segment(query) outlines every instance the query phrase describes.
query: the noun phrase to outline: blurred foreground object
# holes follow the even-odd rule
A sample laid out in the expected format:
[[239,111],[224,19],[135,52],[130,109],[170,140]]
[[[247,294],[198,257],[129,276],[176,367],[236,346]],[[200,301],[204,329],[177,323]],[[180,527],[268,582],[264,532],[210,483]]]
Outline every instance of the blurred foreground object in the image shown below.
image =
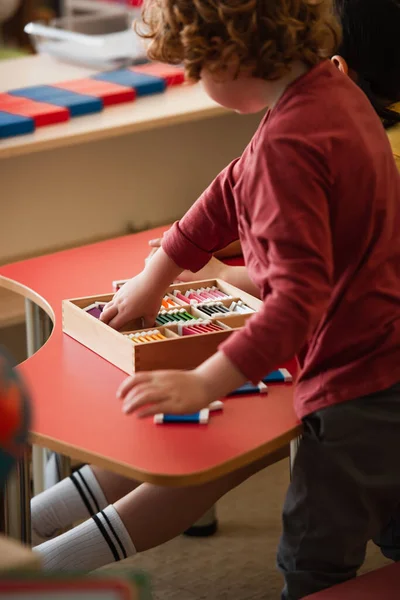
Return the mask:
[[16,462],[22,455],[27,443],[29,430],[31,419],[30,400],[26,388],[15,369],[11,358],[1,346],[0,348],[0,490],[2,490],[12,469]]

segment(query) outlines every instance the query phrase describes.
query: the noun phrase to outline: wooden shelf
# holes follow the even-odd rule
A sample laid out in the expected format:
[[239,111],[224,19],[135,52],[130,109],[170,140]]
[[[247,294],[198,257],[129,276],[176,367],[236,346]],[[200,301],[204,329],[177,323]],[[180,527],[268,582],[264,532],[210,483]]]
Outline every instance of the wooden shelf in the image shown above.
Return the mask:
[[[136,99],[135,101],[107,108],[100,113],[72,119],[67,123],[38,128],[34,133],[14,137],[0,141],[0,158],[4,158],[88,142],[194,121],[229,113],[229,111],[215,103],[206,93],[200,84],[171,87],[163,93]],[[10,90],[33,85],[49,85],[62,81],[86,78],[97,72],[83,67],[59,62],[49,56],[39,55],[0,62],[0,92],[6,92]]]

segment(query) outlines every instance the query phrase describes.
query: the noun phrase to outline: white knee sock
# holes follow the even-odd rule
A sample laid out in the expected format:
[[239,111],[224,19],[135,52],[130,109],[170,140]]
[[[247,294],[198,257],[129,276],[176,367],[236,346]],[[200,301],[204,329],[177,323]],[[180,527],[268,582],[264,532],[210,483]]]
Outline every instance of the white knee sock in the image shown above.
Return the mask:
[[32,532],[32,545],[34,546],[41,542],[54,536],[62,529],[71,525],[75,522],[93,515],[105,508],[108,503],[100,486],[90,467],[84,466],[69,477],[64,479],[49,489],[33,498],[31,504]]
[[112,562],[121,560],[137,553],[127,530],[113,505],[109,505],[105,510],[100,511],[97,515],[63,534],[36,547],[34,551],[39,553],[41,557],[43,570],[48,571],[68,572],[75,571],[91,571],[106,565]]

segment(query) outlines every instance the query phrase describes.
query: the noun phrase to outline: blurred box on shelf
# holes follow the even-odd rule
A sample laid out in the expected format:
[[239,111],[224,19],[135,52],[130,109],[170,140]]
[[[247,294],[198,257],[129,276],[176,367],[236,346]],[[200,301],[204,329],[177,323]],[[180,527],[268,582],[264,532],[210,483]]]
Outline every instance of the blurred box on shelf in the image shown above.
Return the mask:
[[135,64],[146,62],[146,42],[136,34],[133,28],[133,22],[140,14],[140,7],[114,7],[105,12],[101,11],[81,16],[66,16],[52,21],[47,25],[37,22],[28,23],[25,28],[36,51],[41,54],[48,54],[63,61],[101,70],[116,69]]

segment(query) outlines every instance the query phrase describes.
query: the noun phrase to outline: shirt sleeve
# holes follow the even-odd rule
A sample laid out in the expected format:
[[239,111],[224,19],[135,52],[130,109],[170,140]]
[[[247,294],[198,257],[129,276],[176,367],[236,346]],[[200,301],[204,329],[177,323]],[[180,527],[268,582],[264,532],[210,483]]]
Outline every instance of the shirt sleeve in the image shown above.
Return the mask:
[[317,327],[327,308],[331,297],[333,276],[333,258],[328,198],[331,184],[326,158],[311,142],[293,137],[269,138],[257,156],[246,193],[251,200],[246,210],[255,252],[267,254],[263,288],[271,291],[264,299],[260,311],[250,318],[244,327],[230,336],[220,348],[236,367],[253,382],[257,382],[269,372],[297,354]]
[[237,217],[233,191],[237,175],[240,170],[244,155],[239,159],[235,160],[221,172],[180,221],[176,222],[164,236],[162,244],[163,249],[168,255],[179,267],[196,272],[209,262],[214,252],[223,248],[239,238]]

